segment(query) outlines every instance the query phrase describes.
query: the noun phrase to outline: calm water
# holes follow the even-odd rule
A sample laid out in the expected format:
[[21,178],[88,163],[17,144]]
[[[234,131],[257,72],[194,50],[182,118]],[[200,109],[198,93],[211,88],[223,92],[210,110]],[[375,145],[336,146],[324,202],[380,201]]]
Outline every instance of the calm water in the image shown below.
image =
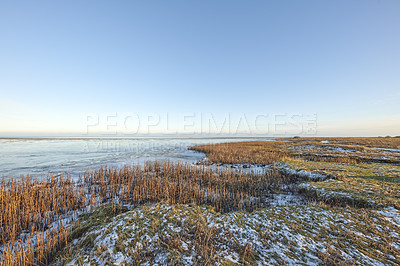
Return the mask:
[[251,140],[257,140],[255,139],[191,139],[186,138],[178,139],[147,138],[135,139],[75,139],[71,138],[57,139],[34,139],[0,139],[0,177],[10,178],[28,174],[36,176],[51,173],[55,174],[67,171],[74,177],[87,170],[98,168],[101,165],[105,165],[121,167],[126,164],[138,163],[150,160],[168,160],[194,162],[204,156],[204,154],[187,150],[188,146],[198,144],[229,142]]

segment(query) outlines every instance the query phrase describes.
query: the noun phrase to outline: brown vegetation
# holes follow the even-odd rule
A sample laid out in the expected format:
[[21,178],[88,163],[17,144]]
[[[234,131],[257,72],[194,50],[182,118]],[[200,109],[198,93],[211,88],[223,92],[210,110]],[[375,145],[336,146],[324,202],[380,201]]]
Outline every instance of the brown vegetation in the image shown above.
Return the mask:
[[[18,180],[3,180],[0,193],[0,205],[2,209],[0,220],[1,240],[0,245],[4,245],[3,252],[3,264],[35,264],[46,263],[48,259],[60,246],[64,245],[67,239],[68,231],[61,225],[50,228],[51,223],[58,220],[64,215],[72,215],[73,211],[81,210],[86,206],[94,207],[104,203],[111,202],[136,205],[151,202],[155,202],[207,204],[215,207],[217,211],[226,212],[237,210],[253,210],[262,206],[262,198],[275,189],[279,189],[281,185],[292,182],[291,177],[284,176],[273,170],[257,174],[242,173],[225,169],[216,170],[187,164],[164,162],[147,162],[144,167],[136,166],[127,166],[121,169],[103,167],[97,171],[87,172],[76,185],[68,176],[54,177],[47,179],[38,180],[28,177]],[[45,238],[44,233],[50,234]]]
[[[331,144],[337,145],[338,144],[356,146],[354,145],[362,146],[393,149],[400,149],[400,137],[317,137],[309,138],[303,137],[305,138],[297,138],[296,141],[303,142],[310,144],[323,141],[327,141]],[[286,139],[278,139],[281,140],[288,140]]]
[[[54,225],[50,228],[51,223],[58,221],[61,215],[66,214],[72,214],[73,211],[83,208],[85,203],[85,195],[83,190],[73,184],[68,176],[64,177],[51,177],[47,179],[38,180],[28,176],[19,180],[12,179],[7,181],[3,179],[1,183],[0,200],[0,246],[3,246],[1,265],[7,265],[45,263],[54,252],[66,241],[67,231],[61,223]],[[47,236],[43,235],[45,231]]]
[[253,210],[262,204],[248,199],[255,198],[259,199],[267,193],[280,188],[282,184],[287,184],[293,181],[291,177],[284,176],[275,170],[269,170],[262,173],[246,173],[221,169],[211,169],[203,166],[199,167],[184,163],[158,162],[147,162],[143,168],[138,166],[128,166],[121,169],[111,168],[105,168],[85,174],[83,178],[83,183],[88,190],[92,207],[99,202],[104,202],[118,200],[119,203],[130,204],[141,204],[149,202],[187,203],[206,204],[213,206],[219,211],[224,212],[235,210]]
[[400,160],[400,155],[392,153],[382,153],[383,151],[375,148],[397,149],[400,148],[400,138],[297,138],[290,138],[276,139],[276,141],[266,141],[238,142],[192,146],[190,149],[205,153],[211,162],[215,163],[230,164],[250,164],[265,165],[289,159],[300,159],[308,161],[329,162],[334,162],[352,164],[367,162],[384,163],[398,163]]
[[[154,202],[205,204],[213,206],[218,212],[227,212],[239,210],[251,211],[263,206],[263,199],[273,192],[280,190],[283,184],[290,184],[296,181],[296,177],[283,174],[273,168],[262,173],[247,173],[225,168],[219,168],[167,162],[149,162],[142,166],[127,166],[121,169],[105,167],[95,171],[84,173],[78,182],[73,182],[67,174],[61,176],[38,179],[27,177],[20,179],[2,180],[0,190],[0,248],[2,265],[34,265],[47,264],[53,254],[66,245],[72,233],[62,222],[62,218],[71,217],[90,208],[110,202],[135,206],[141,204]],[[398,164],[400,160],[398,153],[382,154],[376,147],[395,149],[400,149],[400,138],[292,138],[273,141],[242,142],[195,146],[190,149],[206,153],[211,163],[232,164],[246,164],[267,165],[289,160],[353,164],[363,162],[381,162]],[[242,253],[244,258],[253,258],[251,246],[245,246]],[[207,232],[204,232],[202,241],[208,245],[213,245],[207,239]],[[166,242],[167,246],[175,243]],[[319,198],[313,194],[312,199]],[[340,150],[352,151],[346,153]],[[211,256],[204,253],[204,257]]]
[[192,146],[190,149],[205,153],[211,162],[215,163],[230,164],[249,164],[266,165],[292,157],[292,153],[284,148],[288,143],[281,141],[254,141],[252,142],[239,142],[204,145]]

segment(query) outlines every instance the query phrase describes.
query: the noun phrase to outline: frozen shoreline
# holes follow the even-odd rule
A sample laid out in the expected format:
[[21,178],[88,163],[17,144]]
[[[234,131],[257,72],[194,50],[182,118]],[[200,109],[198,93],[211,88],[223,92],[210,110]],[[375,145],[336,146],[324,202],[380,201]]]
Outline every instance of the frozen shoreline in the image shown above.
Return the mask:
[[[119,167],[126,165],[141,163],[145,161],[164,160],[194,162],[201,158],[201,154],[190,151],[186,148],[192,145],[251,140],[257,140],[257,138],[246,139],[242,138],[128,138],[48,138],[44,139],[26,138],[18,138],[14,139],[4,138],[0,138],[0,156],[2,159],[0,162],[0,177],[10,178],[14,177],[17,178],[27,174],[38,177],[49,174],[58,174],[67,172],[76,177],[88,170],[96,169],[103,165]],[[266,138],[259,138],[262,140],[268,139]]]

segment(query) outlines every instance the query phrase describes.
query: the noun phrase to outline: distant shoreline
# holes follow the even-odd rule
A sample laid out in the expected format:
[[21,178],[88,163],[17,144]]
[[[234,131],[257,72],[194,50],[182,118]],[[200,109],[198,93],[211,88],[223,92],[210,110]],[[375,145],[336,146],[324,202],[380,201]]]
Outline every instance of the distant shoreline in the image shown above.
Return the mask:
[[[163,139],[167,140],[176,139],[259,139],[263,138],[268,139],[279,138],[275,136],[252,136],[248,137],[244,136],[236,137],[223,137],[225,136],[217,137],[187,137],[183,136],[179,137],[166,137],[152,136],[150,137],[144,136],[142,137],[0,137],[0,140],[89,140],[133,140],[158,139],[156,140]],[[281,138],[283,137],[278,137]],[[286,137],[289,138],[291,137]]]

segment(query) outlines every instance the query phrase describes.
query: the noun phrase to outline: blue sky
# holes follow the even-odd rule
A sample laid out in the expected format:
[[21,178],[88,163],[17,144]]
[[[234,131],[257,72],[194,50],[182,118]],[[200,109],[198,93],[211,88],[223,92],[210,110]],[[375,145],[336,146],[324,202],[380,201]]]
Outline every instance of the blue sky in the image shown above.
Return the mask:
[[[107,131],[119,133],[133,133],[138,126],[120,126],[128,121],[142,125],[138,133],[146,133],[146,126],[160,122],[150,133],[199,133],[199,117],[212,117],[221,128],[228,114],[235,129],[243,118],[253,125],[257,116],[269,117],[257,121],[263,125],[247,133],[283,134],[274,130],[277,115],[288,117],[296,115],[302,119],[316,114],[316,128],[313,132],[319,135],[400,135],[400,0],[373,1],[288,1],[1,1],[0,6],[0,136],[49,135],[79,135],[87,133],[90,124],[91,134]],[[301,134],[306,132],[285,130],[285,134]],[[90,122],[88,116],[97,119],[97,124]],[[193,125],[189,130],[183,126]],[[245,128],[236,132],[246,132]]]

